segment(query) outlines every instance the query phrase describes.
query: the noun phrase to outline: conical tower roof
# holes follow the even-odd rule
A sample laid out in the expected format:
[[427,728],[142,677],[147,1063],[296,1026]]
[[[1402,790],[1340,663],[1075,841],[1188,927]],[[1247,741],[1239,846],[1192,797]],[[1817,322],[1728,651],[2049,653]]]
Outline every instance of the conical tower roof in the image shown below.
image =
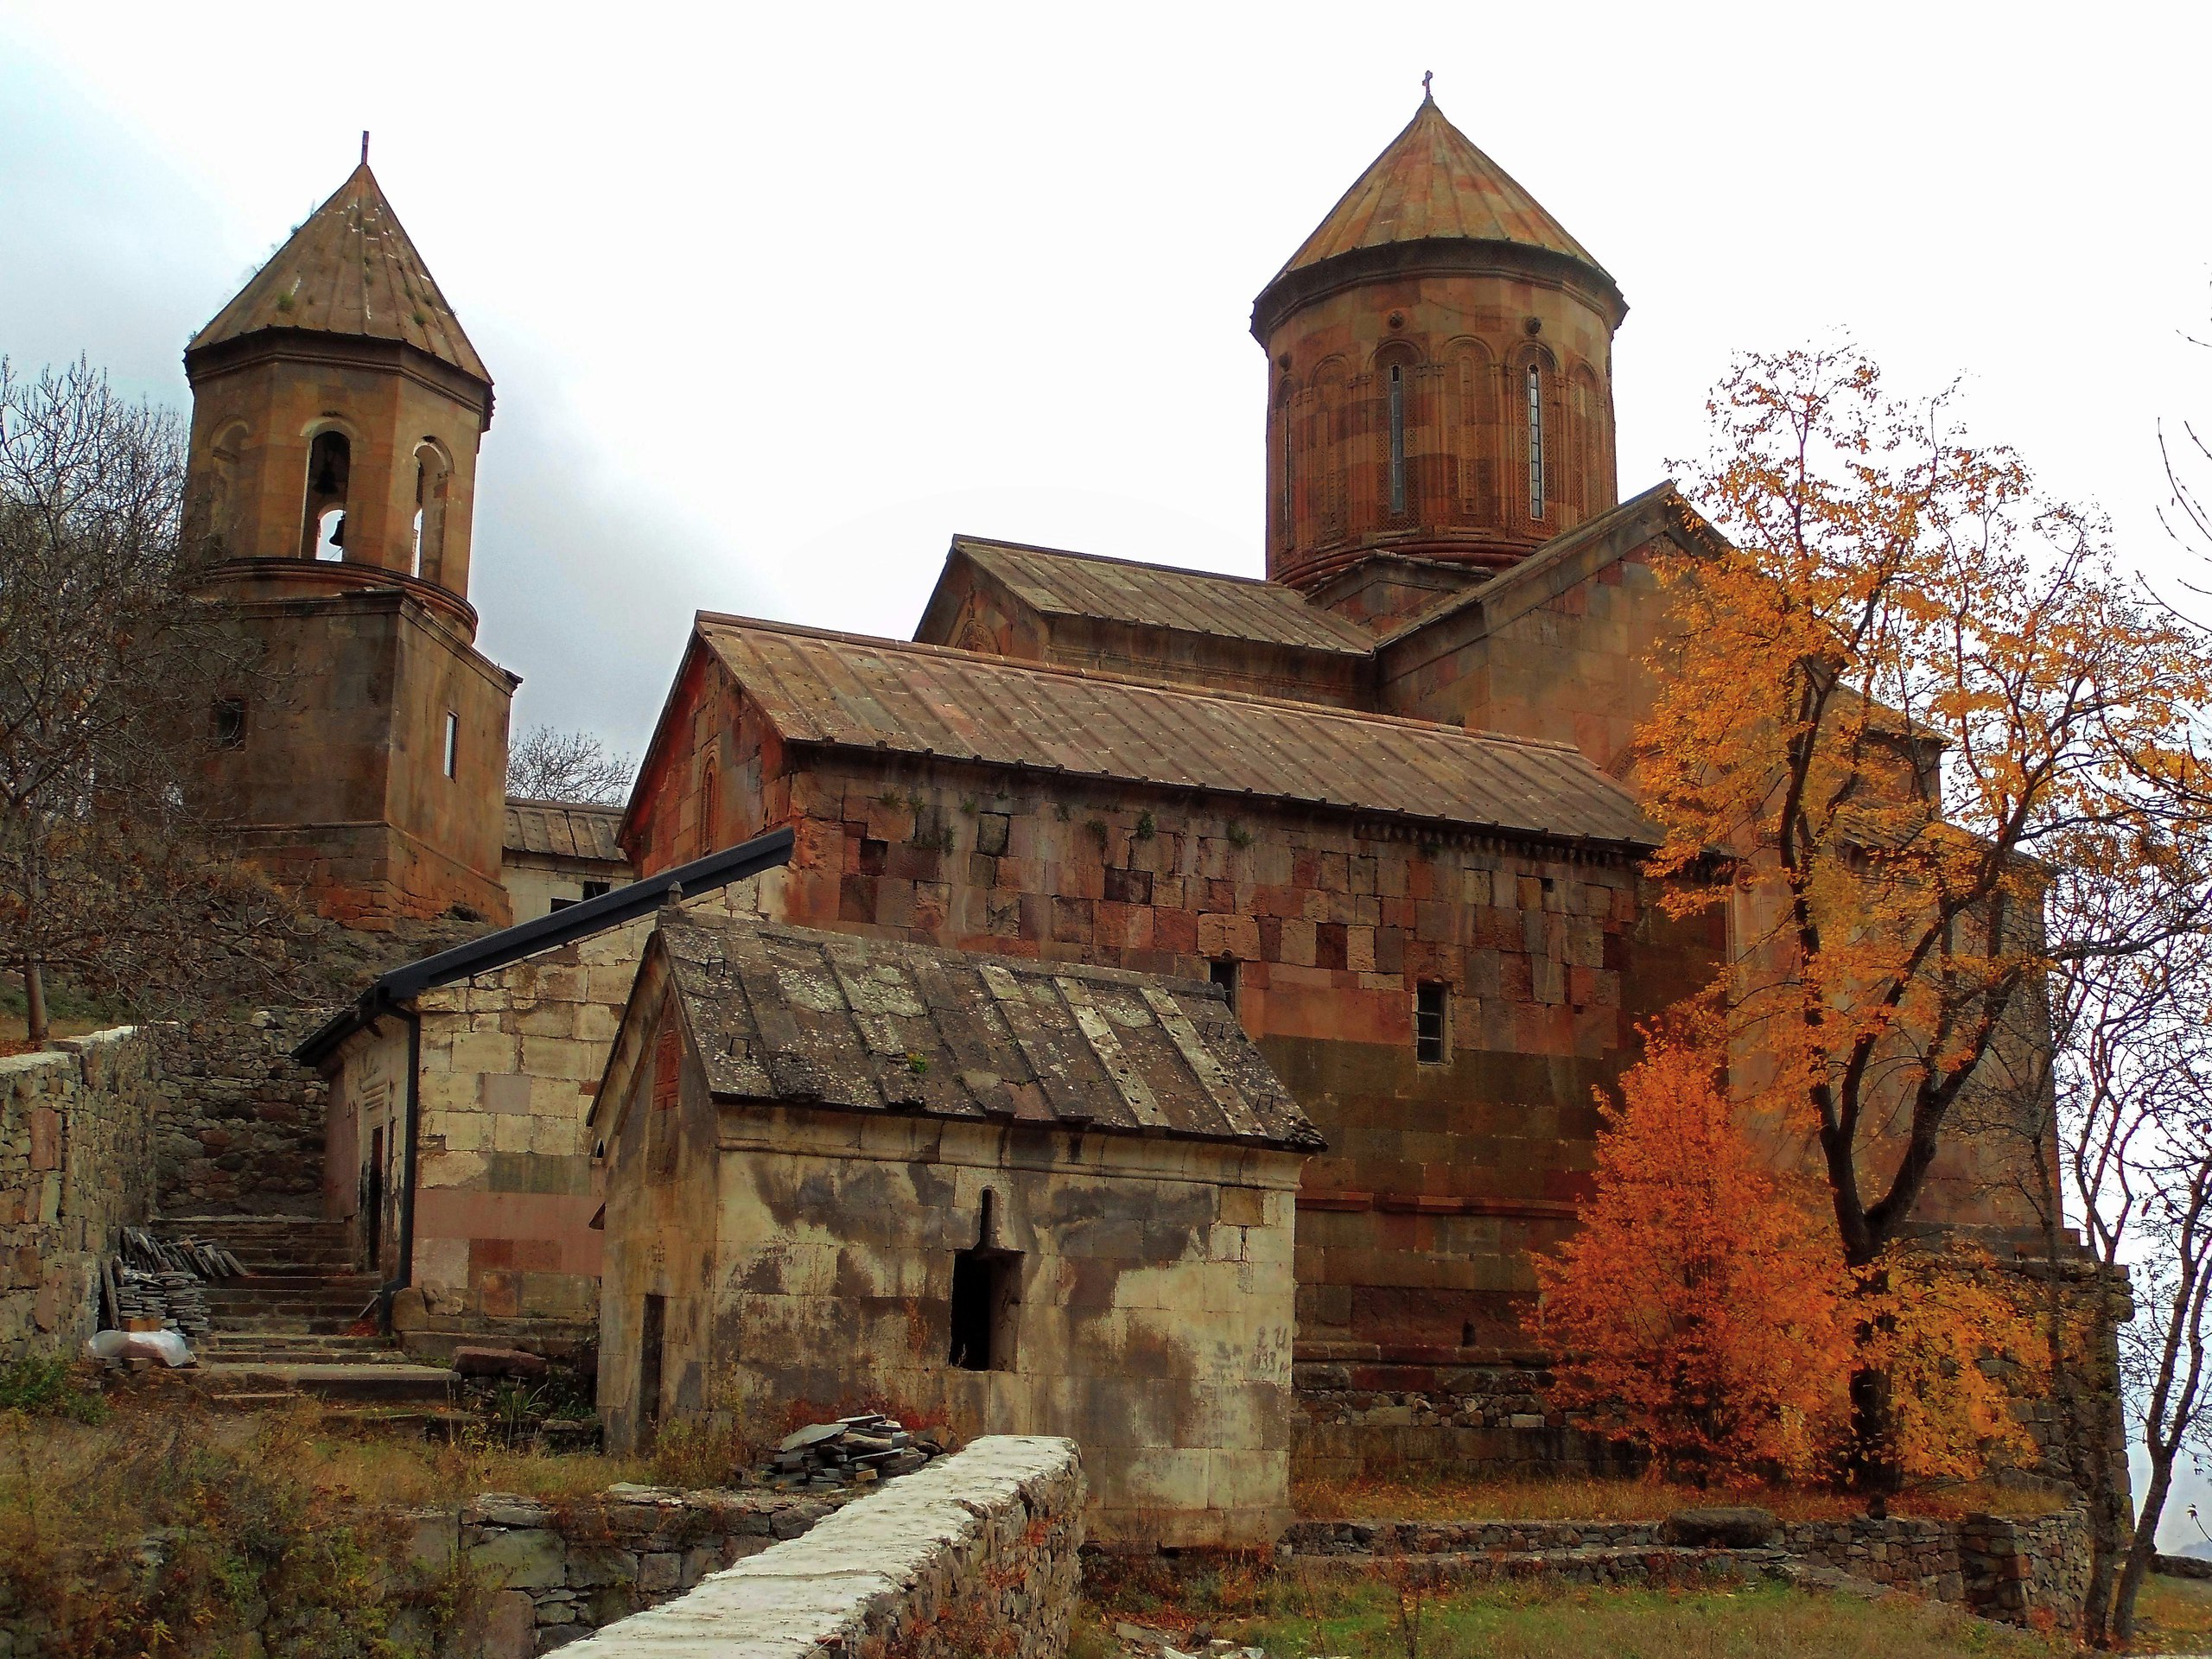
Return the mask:
[[320,207],[188,346],[188,354],[263,330],[289,329],[404,342],[489,385],[492,378],[364,160],[336,193]]
[[1604,268],[1535,198],[1447,120],[1431,96],[1426,94],[1413,119],[1366,169],[1277,275],[1277,278],[1346,253],[1394,244],[1440,238],[1515,244],[1537,248],[1578,261],[1604,275]]

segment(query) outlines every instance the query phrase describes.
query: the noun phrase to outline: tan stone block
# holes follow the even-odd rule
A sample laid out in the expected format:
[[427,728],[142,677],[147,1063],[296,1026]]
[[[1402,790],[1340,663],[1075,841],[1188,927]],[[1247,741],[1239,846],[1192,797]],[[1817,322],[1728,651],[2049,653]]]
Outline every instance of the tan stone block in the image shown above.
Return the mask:
[[488,1160],[479,1153],[452,1150],[449,1140],[448,1150],[442,1152],[424,1150],[417,1164],[418,1184],[425,1188],[465,1186],[481,1181],[488,1168]]
[[456,1039],[452,1049],[452,1069],[457,1072],[499,1073],[514,1071],[521,1068],[521,1046],[517,1037],[495,1031],[473,1031]]
[[534,1154],[556,1156],[573,1155],[589,1150],[583,1140],[584,1129],[581,1121],[564,1121],[555,1117],[533,1116],[524,1120],[531,1125],[528,1150]]
[[458,1153],[474,1153],[490,1149],[492,1136],[489,1121],[482,1113],[456,1112],[445,1115],[442,1120],[442,1128],[448,1150]]
[[531,1116],[501,1115],[490,1119],[493,1150],[505,1153],[527,1153],[532,1149],[531,1141],[533,1127],[539,1120]]
[[533,1077],[562,1078],[578,1081],[594,1080],[604,1070],[604,1054],[594,1065],[593,1047],[573,1038],[524,1036],[520,1040],[519,1070]]
[[527,1038],[545,1038],[573,1039],[576,1034],[577,1007],[576,1003],[555,1001],[541,1001],[535,1005],[518,1012],[515,1022],[516,1030]]

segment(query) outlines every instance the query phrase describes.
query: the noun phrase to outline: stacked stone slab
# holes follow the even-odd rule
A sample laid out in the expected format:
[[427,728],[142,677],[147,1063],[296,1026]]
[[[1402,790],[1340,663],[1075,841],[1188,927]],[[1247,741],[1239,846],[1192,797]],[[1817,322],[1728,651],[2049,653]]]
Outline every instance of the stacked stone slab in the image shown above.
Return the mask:
[[846,1506],[804,1535],[711,1576],[683,1599],[608,1627],[579,1649],[579,1659],[801,1659],[890,1651],[915,1659],[953,1659],[982,1651],[1004,1652],[1018,1659],[1062,1659],[1079,1573],[1084,1484],[1078,1454],[1071,1440],[1002,1435],[979,1440],[963,1451]]

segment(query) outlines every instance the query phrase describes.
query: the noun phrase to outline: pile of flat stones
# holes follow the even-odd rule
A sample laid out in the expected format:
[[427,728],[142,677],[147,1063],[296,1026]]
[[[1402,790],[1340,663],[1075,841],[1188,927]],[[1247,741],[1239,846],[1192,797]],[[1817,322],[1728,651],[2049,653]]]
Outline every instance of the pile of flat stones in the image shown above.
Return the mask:
[[908,1432],[898,1421],[880,1414],[865,1414],[800,1428],[787,1436],[756,1466],[755,1484],[779,1491],[829,1491],[868,1485],[917,1471],[947,1449],[940,1431]]

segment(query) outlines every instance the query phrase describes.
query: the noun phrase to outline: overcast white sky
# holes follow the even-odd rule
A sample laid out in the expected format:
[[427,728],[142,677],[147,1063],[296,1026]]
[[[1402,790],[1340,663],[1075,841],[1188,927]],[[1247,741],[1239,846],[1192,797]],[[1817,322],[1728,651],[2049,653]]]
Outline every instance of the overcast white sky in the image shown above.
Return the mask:
[[619,747],[641,747],[696,607],[907,635],[957,529],[1121,556],[1259,574],[1263,357],[1245,330],[1252,296],[1414,110],[1427,69],[1446,114],[1535,194],[1618,277],[1632,306],[1616,353],[1623,493],[1701,446],[1701,397],[1732,353],[1849,327],[1908,389],[1966,376],[1976,430],[2019,445],[2053,486],[2107,508],[2132,563],[2175,572],[2158,524],[2158,422],[2212,421],[2212,315],[2205,100],[2212,8],[2200,4],[1511,5],[447,6],[425,9],[0,2],[0,349],[27,365],[86,353],[130,388],[182,406],[181,346],[350,168],[365,126],[378,175],[498,381],[498,413],[480,463],[475,587],[485,649],[524,677],[517,718],[594,729]]

